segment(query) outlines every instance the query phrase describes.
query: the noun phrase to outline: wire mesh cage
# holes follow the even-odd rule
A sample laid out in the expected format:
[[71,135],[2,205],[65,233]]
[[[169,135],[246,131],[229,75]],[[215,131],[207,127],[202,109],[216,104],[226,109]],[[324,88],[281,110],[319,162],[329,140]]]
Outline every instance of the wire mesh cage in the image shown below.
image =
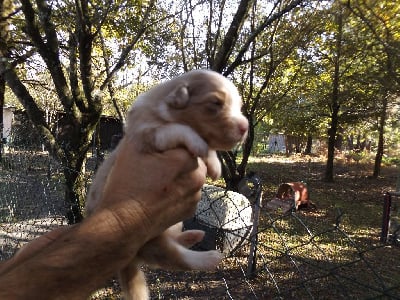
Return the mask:
[[218,249],[228,255],[234,253],[243,243],[248,237],[253,225],[252,216],[252,208],[248,199],[244,196],[235,192],[225,190],[222,188],[210,185],[205,185],[202,190],[202,197],[199,203],[195,215],[192,219],[184,221],[185,229],[198,229],[203,230],[207,233],[205,239],[195,248],[205,250]]

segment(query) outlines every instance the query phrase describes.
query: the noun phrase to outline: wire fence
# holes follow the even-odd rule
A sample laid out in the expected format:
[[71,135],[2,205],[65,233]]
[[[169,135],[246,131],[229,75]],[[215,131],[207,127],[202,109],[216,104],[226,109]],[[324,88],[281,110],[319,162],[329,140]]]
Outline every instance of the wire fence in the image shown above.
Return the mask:
[[[197,228],[207,231],[203,242],[196,246],[198,250],[217,248],[224,252],[225,258],[215,271],[174,272],[144,268],[151,293],[152,299],[365,299],[400,299],[400,248],[393,238],[384,243],[380,241],[380,227],[370,231],[360,230],[349,231],[347,213],[333,208],[327,213],[316,208],[310,208],[305,210],[270,208],[264,204],[270,200],[264,183],[253,179],[246,183],[245,195],[226,191],[214,186],[205,186],[195,218],[185,221],[185,228]],[[62,170],[57,162],[51,159],[46,152],[28,151],[11,151],[3,156],[0,171],[0,260],[10,257],[26,242],[53,228],[66,225]],[[105,287],[93,294],[92,299],[121,299],[118,281],[111,279]],[[392,216],[397,223],[399,198],[394,197],[391,201]],[[383,204],[383,194],[381,199],[375,199]]]

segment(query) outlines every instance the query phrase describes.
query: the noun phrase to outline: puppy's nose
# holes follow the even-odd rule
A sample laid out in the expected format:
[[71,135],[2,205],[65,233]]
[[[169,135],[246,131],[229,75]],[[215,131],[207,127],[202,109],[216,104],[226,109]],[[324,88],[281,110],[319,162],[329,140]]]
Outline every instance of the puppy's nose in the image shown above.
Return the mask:
[[240,134],[243,135],[245,135],[247,133],[249,125],[247,119],[243,119],[245,120],[241,120],[238,125]]

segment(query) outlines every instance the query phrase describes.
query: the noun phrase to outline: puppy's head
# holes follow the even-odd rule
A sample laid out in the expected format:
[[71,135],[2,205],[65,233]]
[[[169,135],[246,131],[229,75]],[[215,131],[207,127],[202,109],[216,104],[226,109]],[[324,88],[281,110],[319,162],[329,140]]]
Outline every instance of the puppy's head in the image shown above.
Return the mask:
[[166,104],[163,114],[170,121],[185,124],[193,128],[208,144],[212,149],[219,150],[229,150],[237,144],[246,138],[248,129],[248,121],[241,112],[242,101],[238,91],[231,81],[218,73],[212,71],[200,70],[195,70],[187,73],[169,82],[170,92],[166,94],[164,99]]

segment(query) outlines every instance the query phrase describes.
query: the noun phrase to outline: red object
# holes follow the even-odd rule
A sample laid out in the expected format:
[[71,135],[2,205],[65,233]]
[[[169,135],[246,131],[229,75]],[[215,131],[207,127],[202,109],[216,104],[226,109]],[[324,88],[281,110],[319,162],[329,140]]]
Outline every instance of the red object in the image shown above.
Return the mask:
[[291,182],[289,183],[284,183],[279,186],[276,196],[276,198],[283,200],[287,200],[291,199],[294,200],[296,210],[300,209],[304,207],[309,208],[311,206],[315,207],[315,205],[310,201],[309,196],[308,189],[306,184],[302,182]]

